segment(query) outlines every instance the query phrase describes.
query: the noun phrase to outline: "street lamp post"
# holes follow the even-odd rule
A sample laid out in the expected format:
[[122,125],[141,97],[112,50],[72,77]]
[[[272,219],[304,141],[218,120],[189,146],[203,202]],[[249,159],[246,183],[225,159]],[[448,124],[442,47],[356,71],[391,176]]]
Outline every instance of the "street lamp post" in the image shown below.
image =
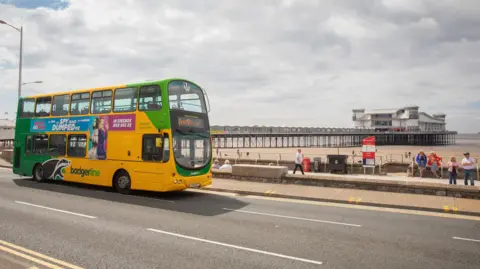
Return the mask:
[[19,70],[18,89],[18,97],[20,100],[21,95],[22,79],[22,65],[23,47],[23,26],[22,26],[19,28],[13,26],[2,20],[0,20],[0,24],[4,24],[16,30],[20,33],[20,45],[19,64]]

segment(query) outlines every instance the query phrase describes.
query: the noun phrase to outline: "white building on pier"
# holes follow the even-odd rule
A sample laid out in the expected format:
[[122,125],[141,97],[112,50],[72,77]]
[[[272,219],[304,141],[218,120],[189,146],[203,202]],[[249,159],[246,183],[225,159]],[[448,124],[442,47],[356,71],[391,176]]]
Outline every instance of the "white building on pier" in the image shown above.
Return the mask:
[[419,106],[409,106],[404,108],[392,109],[377,109],[373,110],[357,109],[353,109],[353,114],[352,119],[354,128],[361,129],[367,128],[370,129],[374,128],[377,131],[423,131],[425,132],[446,131],[445,114],[436,114],[430,115],[424,112],[419,112]]

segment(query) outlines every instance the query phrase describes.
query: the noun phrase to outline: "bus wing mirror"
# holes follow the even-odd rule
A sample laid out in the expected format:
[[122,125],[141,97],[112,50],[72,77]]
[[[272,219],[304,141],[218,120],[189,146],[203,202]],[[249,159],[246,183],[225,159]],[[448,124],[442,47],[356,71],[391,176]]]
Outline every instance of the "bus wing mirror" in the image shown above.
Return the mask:
[[157,137],[155,141],[157,149],[158,148],[162,148],[163,146],[163,138],[161,137]]

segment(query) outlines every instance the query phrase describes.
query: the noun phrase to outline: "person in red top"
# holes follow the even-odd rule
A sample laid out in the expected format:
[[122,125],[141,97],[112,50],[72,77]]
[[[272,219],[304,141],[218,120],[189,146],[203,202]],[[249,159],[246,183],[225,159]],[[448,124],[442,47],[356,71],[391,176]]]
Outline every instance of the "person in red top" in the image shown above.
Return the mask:
[[430,152],[427,164],[430,168],[433,174],[438,178],[440,178],[438,171],[439,166],[441,169],[441,162],[442,158],[438,156],[435,152]]

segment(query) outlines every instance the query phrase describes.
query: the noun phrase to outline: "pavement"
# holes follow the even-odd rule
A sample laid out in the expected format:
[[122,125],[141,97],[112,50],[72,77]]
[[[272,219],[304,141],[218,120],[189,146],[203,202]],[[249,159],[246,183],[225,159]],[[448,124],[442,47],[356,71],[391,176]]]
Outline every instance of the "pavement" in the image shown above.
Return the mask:
[[[305,175],[314,176],[318,176],[327,175],[330,177],[346,178],[345,177],[353,179],[368,179],[390,181],[394,181],[413,182],[434,183],[445,184],[449,184],[449,179],[426,178],[414,177],[410,177],[406,176],[406,173],[390,173],[387,175],[373,175],[368,173],[366,174],[339,174],[321,173],[305,172]],[[464,185],[464,178],[461,179],[457,179],[457,185]],[[295,175],[301,175],[301,172],[297,171]],[[289,170],[289,174],[293,174],[293,170]]]
[[8,162],[1,158],[0,159],[0,167],[7,168],[12,168],[12,164]]
[[467,199],[444,196],[423,195],[415,194],[372,191],[355,189],[337,188],[326,188],[301,185],[265,183],[235,180],[230,179],[214,178],[213,183],[208,189],[213,191],[237,193],[244,195],[259,195],[263,196],[318,201],[382,207],[428,211],[435,212],[444,212],[456,214],[471,215],[480,216],[480,200]]
[[[331,203],[199,190],[168,193],[155,193],[137,192],[128,196],[115,193],[110,189],[62,182],[38,183],[13,175],[9,169],[0,169],[0,244],[36,257],[57,267],[44,266],[48,268],[229,268],[381,268],[477,268],[480,260],[480,217],[450,214],[370,207],[359,205]],[[7,252],[8,258],[16,256]]]

